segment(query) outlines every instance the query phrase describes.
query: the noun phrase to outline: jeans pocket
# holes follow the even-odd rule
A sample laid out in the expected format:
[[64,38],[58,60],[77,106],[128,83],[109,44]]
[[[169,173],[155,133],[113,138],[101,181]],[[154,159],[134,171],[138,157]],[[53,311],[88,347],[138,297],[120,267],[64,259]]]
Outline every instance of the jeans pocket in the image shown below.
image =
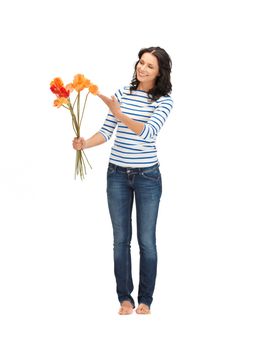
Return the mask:
[[158,182],[161,178],[161,174],[159,168],[158,168],[151,170],[147,171],[147,170],[142,172],[142,176],[147,179],[154,180],[152,181],[156,181]]

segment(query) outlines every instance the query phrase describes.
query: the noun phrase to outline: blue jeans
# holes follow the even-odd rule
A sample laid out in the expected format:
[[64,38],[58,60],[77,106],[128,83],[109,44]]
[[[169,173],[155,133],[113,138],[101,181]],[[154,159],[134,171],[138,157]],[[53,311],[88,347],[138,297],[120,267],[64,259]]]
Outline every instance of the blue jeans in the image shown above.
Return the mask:
[[161,176],[158,164],[147,168],[125,168],[109,163],[107,174],[107,194],[109,210],[113,228],[114,246],[114,271],[116,279],[118,299],[121,302],[128,299],[134,307],[134,300],[131,295],[133,288],[133,284],[131,268],[131,250],[130,252],[132,233],[132,212],[134,197],[136,205],[137,237],[140,250],[140,268],[138,298],[138,303],[144,303],[150,307],[155,286],[157,267],[156,228],[159,204],[161,196],[162,188]]

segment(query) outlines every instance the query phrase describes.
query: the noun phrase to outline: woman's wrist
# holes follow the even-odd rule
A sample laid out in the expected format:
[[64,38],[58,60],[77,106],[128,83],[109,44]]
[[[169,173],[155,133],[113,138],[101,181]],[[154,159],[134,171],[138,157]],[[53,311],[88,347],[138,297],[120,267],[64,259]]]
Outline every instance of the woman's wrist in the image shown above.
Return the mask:
[[82,149],[86,149],[87,147],[87,140],[83,139],[82,148]]
[[126,116],[120,111],[114,114],[114,115],[116,119],[122,121],[123,119],[124,118],[128,116]]

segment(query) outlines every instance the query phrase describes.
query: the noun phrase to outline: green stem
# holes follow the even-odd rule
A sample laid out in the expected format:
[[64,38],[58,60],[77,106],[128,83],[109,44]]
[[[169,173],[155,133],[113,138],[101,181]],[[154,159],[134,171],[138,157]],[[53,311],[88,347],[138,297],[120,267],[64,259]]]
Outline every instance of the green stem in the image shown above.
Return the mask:
[[78,96],[76,97],[78,97],[77,102],[77,121],[79,128],[80,126],[80,92],[78,92]]
[[72,123],[73,129],[77,137],[78,132],[77,134],[77,130],[73,119],[72,117]]
[[77,95],[74,101],[73,106],[73,110],[75,106],[75,104],[77,100],[78,95]]
[[84,151],[82,150],[78,150],[77,152],[76,150],[75,168],[75,179],[79,176],[81,180],[84,180],[87,173],[86,162],[87,162],[91,169],[93,169],[92,168]]
[[77,119],[74,112],[73,108],[71,104],[69,104],[69,108],[72,118],[72,122],[73,128],[77,137],[80,137],[80,130],[79,125],[77,121]]
[[83,150],[83,155],[84,155],[87,162],[90,168],[92,169],[92,167],[84,151]]
[[84,114],[85,109],[87,100],[89,93],[89,91],[86,95],[83,108],[82,114],[80,122],[80,127],[81,125]]

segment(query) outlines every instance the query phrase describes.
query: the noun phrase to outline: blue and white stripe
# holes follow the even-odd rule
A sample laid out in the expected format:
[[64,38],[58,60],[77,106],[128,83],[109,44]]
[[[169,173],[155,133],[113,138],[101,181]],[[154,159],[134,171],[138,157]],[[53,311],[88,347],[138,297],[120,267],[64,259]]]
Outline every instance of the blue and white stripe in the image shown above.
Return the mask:
[[108,141],[111,137],[117,125],[116,137],[111,150],[110,162],[123,167],[149,167],[158,163],[156,144],[156,139],[159,132],[171,111],[173,104],[171,96],[164,96],[155,101],[149,100],[147,92],[140,90],[133,90],[130,94],[130,88],[127,86],[122,89],[118,90],[115,95],[121,106],[122,113],[137,121],[144,123],[144,128],[139,136],[121,122],[116,119],[110,111],[102,127],[99,131],[104,137]]

